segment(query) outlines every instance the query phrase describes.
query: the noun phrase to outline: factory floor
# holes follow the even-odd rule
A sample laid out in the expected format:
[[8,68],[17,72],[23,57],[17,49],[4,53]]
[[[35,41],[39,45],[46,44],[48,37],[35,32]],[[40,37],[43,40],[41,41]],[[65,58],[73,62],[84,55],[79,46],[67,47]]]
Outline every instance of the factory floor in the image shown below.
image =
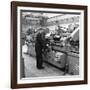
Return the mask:
[[24,60],[24,73],[25,77],[41,77],[54,76],[62,76],[64,72],[59,69],[57,69],[57,68],[50,65],[46,63],[45,63],[42,65],[46,68],[39,70],[36,68],[36,58],[31,56],[27,54],[23,54]]

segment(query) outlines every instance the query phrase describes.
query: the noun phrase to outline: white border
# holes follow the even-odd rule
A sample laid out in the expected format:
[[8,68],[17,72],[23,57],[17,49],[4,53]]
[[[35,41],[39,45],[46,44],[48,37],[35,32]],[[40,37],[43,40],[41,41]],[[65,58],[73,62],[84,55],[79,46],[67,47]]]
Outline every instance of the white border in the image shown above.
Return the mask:
[[[65,9],[58,9],[46,8],[42,8],[28,7],[17,7],[17,38],[18,36],[17,41],[17,82],[18,84],[22,84],[25,83],[23,84],[28,83],[35,83],[50,82],[56,82],[71,81],[84,80],[84,11],[82,10],[71,10],[67,9],[69,10]],[[61,12],[61,11],[68,12],[80,12],[81,13],[81,17],[80,20],[81,18],[80,23],[81,24],[80,27],[81,25],[80,30],[80,34],[79,32],[80,36],[80,75],[70,76],[63,76],[49,77],[40,77],[36,78],[38,77],[34,78],[26,78],[20,79],[20,52],[21,54],[20,49],[20,10],[35,10],[39,11],[37,10],[42,11],[51,11],[58,12],[56,11]]]

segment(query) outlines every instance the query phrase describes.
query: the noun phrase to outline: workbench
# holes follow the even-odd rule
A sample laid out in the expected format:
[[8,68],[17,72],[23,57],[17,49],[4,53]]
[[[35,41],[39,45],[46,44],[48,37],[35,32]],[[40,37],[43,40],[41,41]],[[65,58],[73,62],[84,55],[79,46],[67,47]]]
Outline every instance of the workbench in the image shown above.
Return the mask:
[[[66,47],[62,47],[55,45],[54,46],[53,44],[52,49],[50,52],[49,51],[45,57],[44,55],[44,60],[49,63],[52,64],[52,65],[64,70],[65,70],[66,67],[66,65],[68,70],[67,71],[68,74],[75,75],[79,75],[79,53],[75,53],[67,50]],[[63,53],[60,60],[58,61],[55,60],[56,56],[54,55],[58,52]]]

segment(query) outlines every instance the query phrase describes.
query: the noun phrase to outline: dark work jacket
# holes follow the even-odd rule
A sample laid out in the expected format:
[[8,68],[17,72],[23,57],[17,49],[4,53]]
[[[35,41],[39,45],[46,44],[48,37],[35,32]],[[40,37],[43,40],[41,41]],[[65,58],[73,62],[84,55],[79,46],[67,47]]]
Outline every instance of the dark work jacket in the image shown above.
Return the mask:
[[45,33],[38,33],[36,37],[35,45],[35,49],[37,54],[41,54],[43,49],[47,48],[46,47],[46,46]]

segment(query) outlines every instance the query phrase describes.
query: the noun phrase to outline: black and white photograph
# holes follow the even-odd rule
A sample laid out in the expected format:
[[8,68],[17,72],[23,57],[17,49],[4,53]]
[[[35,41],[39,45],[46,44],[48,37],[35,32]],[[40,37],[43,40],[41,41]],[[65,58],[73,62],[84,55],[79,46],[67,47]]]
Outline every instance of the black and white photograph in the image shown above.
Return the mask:
[[43,77],[54,76],[79,75],[80,71],[79,69],[80,65],[79,60],[79,41],[80,21],[80,13],[70,13],[72,14],[66,13],[57,13],[37,12],[28,10],[28,11],[23,10],[22,12],[21,10],[21,42],[22,52],[21,59],[22,57],[24,61],[20,63],[24,63],[24,68],[22,65],[22,67],[24,71],[21,76],[22,78],[24,73],[24,78],[25,77]]
[[[46,85],[50,85],[47,83],[53,83],[52,85],[54,85],[54,83],[52,82],[56,82],[56,85],[59,85],[58,81],[62,86],[62,81],[64,85],[64,82],[68,83],[69,82],[75,82],[75,85],[79,80],[81,84],[81,81],[85,80],[85,72],[86,68],[85,63],[88,62],[84,60],[86,56],[84,55],[85,53],[85,46],[86,48],[85,42],[86,38],[85,37],[85,30],[86,26],[84,25],[86,21],[85,19],[85,15],[86,15],[81,5],[81,7],[78,6],[75,10],[75,7],[71,6],[74,8],[67,8],[63,7],[66,5],[62,5],[61,8],[60,8],[55,7],[54,9],[52,3],[50,6],[46,4],[42,4],[46,6],[43,7],[41,4],[40,8],[37,4],[30,4],[31,6],[27,3],[24,6],[19,3],[20,5],[19,7],[17,3],[16,2],[17,7],[15,9],[13,5],[13,9],[17,11],[15,12],[13,12],[13,18],[15,14],[16,16],[17,17],[12,19],[15,20],[16,20],[15,25],[15,27],[13,26],[14,31],[16,27],[17,31],[13,34],[14,36],[16,32],[16,40],[14,44],[16,48],[15,49],[16,57],[17,61],[14,60],[13,64],[15,63],[16,66],[14,67],[17,69],[13,69],[16,73],[15,72],[16,77],[16,81],[17,83],[23,85],[20,87],[24,87],[23,84],[26,84],[28,87],[28,84],[36,84],[37,87],[38,85],[36,83],[46,83]],[[13,24],[14,26],[14,22],[13,20]],[[58,7],[60,7],[59,4]],[[65,6],[68,7],[68,6],[69,5]]]

